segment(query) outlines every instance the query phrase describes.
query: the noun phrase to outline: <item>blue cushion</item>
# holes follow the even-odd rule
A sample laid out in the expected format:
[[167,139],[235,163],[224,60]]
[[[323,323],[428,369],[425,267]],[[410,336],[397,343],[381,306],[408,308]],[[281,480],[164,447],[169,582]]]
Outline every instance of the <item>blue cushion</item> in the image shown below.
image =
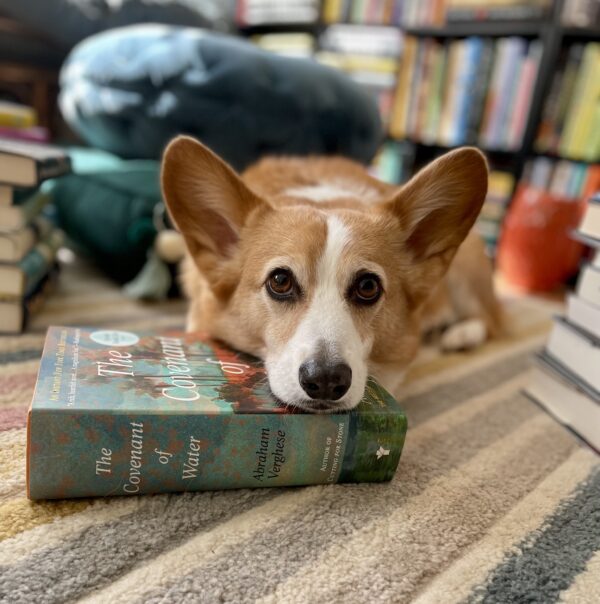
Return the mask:
[[125,157],[158,158],[168,140],[182,132],[198,138],[240,170],[265,153],[298,154],[340,154],[365,162],[373,157],[382,136],[376,104],[367,93],[341,73],[313,61],[279,56],[261,50],[244,40],[199,29],[157,25],[141,25],[112,30],[94,36],[77,45],[64,64],[61,74],[60,106],[67,122],[89,144]]

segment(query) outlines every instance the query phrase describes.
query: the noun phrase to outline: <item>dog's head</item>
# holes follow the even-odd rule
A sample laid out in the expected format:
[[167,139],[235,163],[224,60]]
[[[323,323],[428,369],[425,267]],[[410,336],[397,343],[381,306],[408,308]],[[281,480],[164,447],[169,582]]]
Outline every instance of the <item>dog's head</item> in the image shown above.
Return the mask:
[[285,195],[272,198],[254,193],[230,167],[207,148],[190,138],[180,137],[171,143],[164,154],[162,174],[163,193],[172,217],[184,237],[189,252],[186,287],[191,299],[190,328],[200,327],[233,346],[265,359],[271,391],[283,402],[316,412],[354,408],[362,398],[369,369],[375,364],[391,364],[400,369],[413,359],[420,342],[418,308],[442,277],[479,212],[487,189],[487,169],[484,157],[476,149],[466,148],[448,153],[425,168],[401,189],[377,189],[381,198],[364,203],[352,198],[316,203]]

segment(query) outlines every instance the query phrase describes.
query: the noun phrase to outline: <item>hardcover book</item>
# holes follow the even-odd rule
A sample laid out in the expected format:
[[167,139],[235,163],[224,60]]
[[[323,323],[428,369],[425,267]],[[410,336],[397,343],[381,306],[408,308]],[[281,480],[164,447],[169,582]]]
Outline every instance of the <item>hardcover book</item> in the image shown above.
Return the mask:
[[265,370],[258,360],[192,334],[172,332],[143,333],[85,328],[51,327],[48,332],[34,395],[28,418],[27,461],[28,497],[35,499],[120,495],[233,488],[381,481],[391,480],[398,465],[407,429],[406,417],[395,400],[372,379],[367,384],[364,397],[358,407],[349,413],[311,414],[281,405],[269,391]]
[[30,187],[37,186],[40,182],[49,178],[58,177],[70,172],[71,166],[70,158],[59,148],[47,145],[0,138],[0,183],[21,187]]

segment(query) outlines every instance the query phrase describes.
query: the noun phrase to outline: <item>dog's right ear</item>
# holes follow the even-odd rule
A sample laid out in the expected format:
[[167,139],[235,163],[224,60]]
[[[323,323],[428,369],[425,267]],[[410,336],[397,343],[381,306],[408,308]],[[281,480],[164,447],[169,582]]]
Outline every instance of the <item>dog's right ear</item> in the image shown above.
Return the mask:
[[191,137],[179,136],[168,145],[163,156],[161,179],[163,196],[172,219],[184,238],[192,257],[201,270],[209,272],[218,264],[232,256],[238,242],[241,229],[250,213],[265,203],[247,187],[233,169],[209,149]]

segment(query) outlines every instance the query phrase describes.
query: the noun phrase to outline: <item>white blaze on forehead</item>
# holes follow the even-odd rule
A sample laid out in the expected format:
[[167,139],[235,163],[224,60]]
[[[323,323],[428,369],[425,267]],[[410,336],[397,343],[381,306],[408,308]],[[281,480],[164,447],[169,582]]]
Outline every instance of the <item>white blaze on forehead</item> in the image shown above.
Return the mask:
[[281,350],[274,351],[272,356],[268,354],[266,361],[271,387],[275,394],[286,402],[303,400],[308,397],[299,384],[298,374],[300,365],[324,349],[325,355],[331,361],[345,362],[352,370],[352,386],[339,403],[340,408],[355,406],[362,397],[367,375],[367,358],[372,342],[362,340],[355,326],[345,295],[349,275],[342,275],[341,268],[344,251],[351,241],[351,230],[337,215],[327,216],[327,236],[324,248],[317,266],[316,279],[310,305],[292,337]]
[[312,185],[290,188],[285,191],[286,195],[303,198],[318,202],[323,201],[334,200],[340,198],[354,198],[359,200],[372,201],[378,199],[378,193],[372,188],[361,183],[357,183],[340,181],[334,182],[324,182],[316,185]]

